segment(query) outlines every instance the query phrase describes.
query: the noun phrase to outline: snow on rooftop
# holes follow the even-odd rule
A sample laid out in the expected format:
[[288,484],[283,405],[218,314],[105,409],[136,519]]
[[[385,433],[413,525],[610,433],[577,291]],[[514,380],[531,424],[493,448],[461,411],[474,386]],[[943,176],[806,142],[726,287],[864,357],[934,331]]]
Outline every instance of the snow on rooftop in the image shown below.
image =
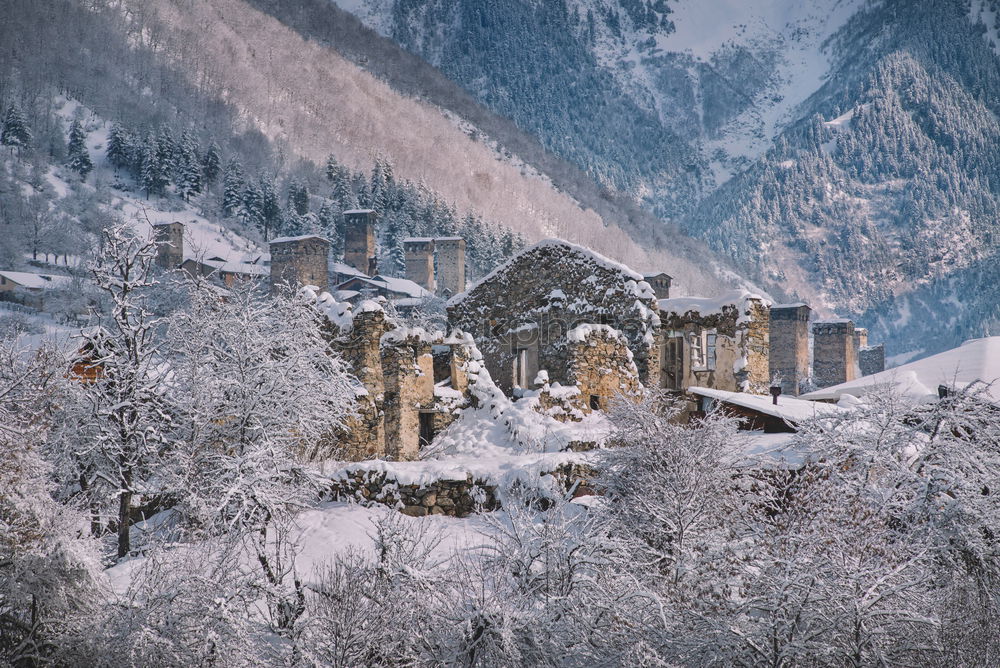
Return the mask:
[[628,278],[638,282],[646,282],[642,275],[625,265],[610,259],[591,249],[557,238],[549,238],[524,249],[498,266],[486,276],[481,279],[471,288],[465,292],[453,296],[446,304],[450,306],[461,302],[481,285],[493,279],[508,269],[523,256],[536,250],[552,247],[563,247],[583,256],[608,270],[620,272]]
[[434,238],[430,237],[409,237],[404,239],[403,238],[403,243],[428,243],[434,241]]
[[1,276],[14,283],[29,289],[49,289],[67,286],[72,282],[72,277],[61,275],[40,274],[15,271],[0,271]]
[[368,277],[366,273],[354,267],[343,262],[334,262],[329,266],[334,273]]
[[248,275],[253,276],[267,276],[270,272],[268,268],[258,264],[253,264],[244,262],[228,261],[221,261],[213,259],[200,260],[200,263],[222,272]]
[[779,396],[777,405],[773,404],[772,397],[739,392],[733,392],[701,387],[689,387],[688,392],[752,410],[767,415],[783,419],[789,422],[796,423],[818,416],[841,414],[845,409],[836,405],[811,401],[784,395]]
[[777,309],[788,309],[795,308],[808,307],[808,305],[803,302],[797,302],[793,303],[775,304],[771,307],[772,310]]
[[376,213],[373,209],[353,209],[349,210],[344,210],[343,215]]
[[410,280],[401,278],[378,275],[371,277],[360,274],[342,283],[341,286],[352,281],[359,281],[400,294],[404,294],[411,298],[415,298],[420,299],[432,296],[432,293],[428,291],[416,283]]
[[725,293],[717,297],[708,298],[696,297],[679,297],[659,300],[658,304],[661,311],[666,314],[671,313],[679,315],[683,315],[689,312],[693,312],[703,316],[721,314],[724,307],[729,306],[735,306],[742,313],[747,301],[753,299],[765,301],[763,297],[745,290],[736,289]]
[[286,237],[281,237],[272,239],[268,242],[271,244],[293,242],[301,241],[309,239],[317,239],[328,242],[326,238],[319,235],[309,234],[305,235]]
[[956,348],[891,369],[802,395],[803,399],[822,400],[838,399],[845,394],[861,397],[870,392],[884,391],[887,387],[892,388],[904,396],[919,401],[932,401],[938,398],[937,388],[941,385],[960,390],[978,381],[991,385],[985,393],[994,402],[1000,403],[1000,355],[1000,336],[968,340]]

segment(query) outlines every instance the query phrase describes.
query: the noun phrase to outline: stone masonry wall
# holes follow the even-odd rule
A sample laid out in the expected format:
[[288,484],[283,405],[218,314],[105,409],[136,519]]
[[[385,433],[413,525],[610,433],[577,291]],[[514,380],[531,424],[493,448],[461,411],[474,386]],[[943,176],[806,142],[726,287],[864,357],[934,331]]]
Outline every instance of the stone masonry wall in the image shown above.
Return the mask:
[[780,378],[783,394],[797,396],[803,384],[809,377],[809,364],[808,329],[811,310],[806,304],[791,304],[793,305],[772,306],[770,310],[769,355],[769,373],[771,379]]
[[510,393],[513,386],[514,349],[525,346],[537,360],[537,369],[546,369],[552,382],[569,384],[569,358],[566,333],[578,325],[586,323],[609,325],[623,333],[641,381],[650,386],[657,385],[659,372],[659,318],[655,295],[639,274],[585,249],[564,242],[546,241],[526,250],[498,269],[470,291],[454,298],[448,304],[450,326],[472,333],[493,378],[505,392]]
[[638,398],[643,390],[633,358],[624,338],[620,333],[606,326],[583,325],[568,334],[568,382],[578,388],[578,408],[586,414],[593,410],[592,402],[597,404],[597,409],[606,410],[617,396]]
[[857,362],[855,355],[854,334],[855,330],[854,323],[848,320],[816,322],[813,326],[813,381],[816,387],[820,389],[846,382],[854,379]]
[[326,239],[316,236],[307,236],[272,240],[270,244],[271,263],[270,272],[272,290],[287,281],[294,287],[309,285],[317,286],[320,292],[329,290],[329,278],[328,259],[330,244]]
[[[468,475],[463,479],[436,480],[425,484],[401,484],[383,471],[355,470],[333,481],[328,489],[329,497],[334,500],[352,500],[364,503],[376,503],[396,508],[404,514],[416,517],[438,515],[465,517],[475,512],[492,511],[500,508],[506,491],[495,483]],[[592,482],[597,472],[589,466],[577,464],[566,464],[542,475],[553,475],[557,484],[557,491],[574,490],[574,497],[595,494]]]

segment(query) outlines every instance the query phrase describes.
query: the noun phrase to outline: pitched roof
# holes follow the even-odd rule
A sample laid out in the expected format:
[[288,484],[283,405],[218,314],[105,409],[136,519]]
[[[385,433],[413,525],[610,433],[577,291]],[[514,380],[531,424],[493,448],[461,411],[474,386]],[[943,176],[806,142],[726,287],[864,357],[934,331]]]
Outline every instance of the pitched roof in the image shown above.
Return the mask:
[[319,235],[311,234],[306,235],[274,238],[270,240],[269,244],[283,243],[307,240],[308,239],[317,239],[329,243],[329,240]]
[[719,296],[710,298],[692,297],[680,297],[658,300],[658,306],[664,314],[676,314],[682,316],[690,311],[703,316],[722,313],[722,309],[728,305],[736,306],[742,313],[746,301],[753,299],[767,301],[762,297],[744,290],[733,290]]
[[51,289],[66,286],[72,282],[72,277],[63,275],[38,274],[25,272],[9,271],[0,271],[0,275],[12,282],[23,287],[30,289]]
[[432,296],[431,293],[411,280],[393,277],[378,275],[371,277],[363,275],[359,275],[351,278],[337,286],[337,290],[344,290],[343,286],[354,281],[358,281],[399,294],[402,294],[412,298],[422,298]]
[[820,400],[839,399],[844,393],[859,397],[869,392],[882,390],[886,386],[892,387],[905,396],[921,401],[932,401],[938,398],[937,388],[941,385],[960,390],[977,381],[994,384],[986,392],[992,401],[1000,403],[1000,365],[1000,336],[967,340],[959,347],[925,358],[874,374],[802,395],[803,399]]
[[811,401],[784,395],[779,396],[777,405],[774,405],[772,397],[739,392],[735,392],[699,387],[689,387],[688,392],[752,410],[759,413],[783,419],[789,422],[796,423],[816,416],[838,414],[846,409],[836,405]]

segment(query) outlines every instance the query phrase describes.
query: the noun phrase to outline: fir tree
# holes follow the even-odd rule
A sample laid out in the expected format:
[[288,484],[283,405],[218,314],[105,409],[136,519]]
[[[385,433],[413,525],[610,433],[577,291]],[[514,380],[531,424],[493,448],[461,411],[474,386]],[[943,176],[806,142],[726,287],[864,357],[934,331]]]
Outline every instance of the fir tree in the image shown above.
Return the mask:
[[68,146],[68,166],[79,174],[84,181],[91,170],[92,172],[93,166],[86,144],[86,134],[78,120],[74,120],[70,127]]
[[235,158],[231,158],[227,165],[225,171],[222,206],[224,215],[229,216],[233,216],[239,214],[244,200],[244,192],[246,185],[245,179],[241,165]]
[[300,217],[308,213],[309,194],[306,186],[299,182],[294,180],[289,183],[287,197],[287,210],[297,213]]
[[217,144],[213,141],[205,153],[202,163],[202,173],[206,184],[210,187],[214,185],[219,175],[221,168],[221,161],[220,150]]
[[153,194],[162,194],[169,180],[167,170],[161,159],[162,153],[159,149],[159,143],[155,137],[150,135],[144,145],[142,151],[141,170],[139,178],[142,188],[146,190],[147,198]]
[[128,167],[130,162],[130,138],[129,133],[117,122],[112,125],[109,135],[106,153],[106,157],[117,175],[120,168]]
[[260,202],[260,217],[258,224],[266,242],[271,236],[271,232],[280,226],[282,212],[277,192],[272,181],[263,177],[259,182]]
[[177,175],[176,180],[178,193],[187,201],[191,195],[196,195],[202,191],[202,182],[201,163],[198,158],[196,141],[192,135],[185,133],[178,148],[179,158],[177,162]]
[[342,168],[332,154],[327,159],[325,169],[326,178],[331,182],[331,184],[335,183],[339,173]]
[[11,155],[16,148],[20,158],[22,149],[28,147],[32,139],[32,134],[26,119],[18,106],[12,103],[7,109],[0,132],[0,143],[11,147]]

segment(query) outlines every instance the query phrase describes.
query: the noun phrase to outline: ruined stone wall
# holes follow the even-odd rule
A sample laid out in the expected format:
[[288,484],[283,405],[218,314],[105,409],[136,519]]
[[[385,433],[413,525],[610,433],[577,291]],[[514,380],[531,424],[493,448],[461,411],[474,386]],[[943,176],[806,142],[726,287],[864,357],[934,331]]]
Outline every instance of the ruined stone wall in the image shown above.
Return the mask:
[[435,240],[435,248],[437,256],[437,294],[448,297],[464,292],[466,284],[466,241],[460,237],[443,237]]
[[350,461],[386,457],[386,444],[384,406],[385,387],[381,359],[380,340],[389,327],[383,310],[377,309],[354,314],[351,330],[343,333],[331,326],[331,347],[340,353],[359,382],[354,409],[358,415],[348,420],[340,436],[345,452],[344,457]]
[[405,332],[398,335],[396,330],[383,335],[381,349],[381,366],[385,381],[384,407],[385,421],[386,457],[396,460],[412,460],[418,457],[420,446],[420,415],[422,411],[431,411],[435,409],[433,359],[430,340],[418,333]]
[[643,390],[632,355],[623,336],[618,332],[606,326],[584,325],[568,333],[568,368],[567,381],[578,388],[578,408],[586,414],[594,409],[607,410],[617,397],[638,398]]
[[809,321],[811,310],[805,303],[792,305],[772,306],[770,310],[769,341],[769,371],[770,379],[780,378],[783,394],[797,396],[803,385],[809,378]]
[[403,245],[405,260],[405,277],[431,292],[435,290],[434,260],[435,244],[434,239],[424,238],[403,240]]
[[537,369],[546,369],[552,382],[569,384],[569,354],[566,334],[578,325],[586,323],[609,325],[623,333],[642,383],[653,386],[657,385],[659,370],[659,316],[654,293],[638,274],[586,250],[563,242],[550,241],[541,243],[521,253],[468,292],[451,300],[448,306],[450,326],[472,333],[492,377],[506,393],[512,392],[515,348],[526,347],[537,357]]
[[272,290],[286,282],[293,286],[313,285],[318,287],[320,292],[329,291],[329,279],[328,260],[330,244],[325,238],[310,235],[301,237],[275,239],[270,242],[271,265],[270,274]]
[[855,330],[854,323],[848,320],[819,321],[813,325],[813,381],[818,390],[852,380],[856,377],[857,362],[855,354],[854,334]]
[[[769,308],[760,298],[748,297],[730,304],[725,304],[715,312],[704,314],[691,310],[681,313],[660,312],[663,341],[665,347],[669,337],[682,337],[683,344],[681,389],[696,386],[732,391],[741,391],[766,394],[769,383]],[[692,338],[703,339],[702,332],[715,332],[716,340],[714,369],[705,364],[695,365],[692,350]],[[661,351],[661,362],[667,364],[666,351]]]
[[366,209],[344,211],[345,223],[345,240],[344,263],[367,275],[371,275],[370,270],[370,260],[376,256],[375,232],[376,214],[374,210]]

